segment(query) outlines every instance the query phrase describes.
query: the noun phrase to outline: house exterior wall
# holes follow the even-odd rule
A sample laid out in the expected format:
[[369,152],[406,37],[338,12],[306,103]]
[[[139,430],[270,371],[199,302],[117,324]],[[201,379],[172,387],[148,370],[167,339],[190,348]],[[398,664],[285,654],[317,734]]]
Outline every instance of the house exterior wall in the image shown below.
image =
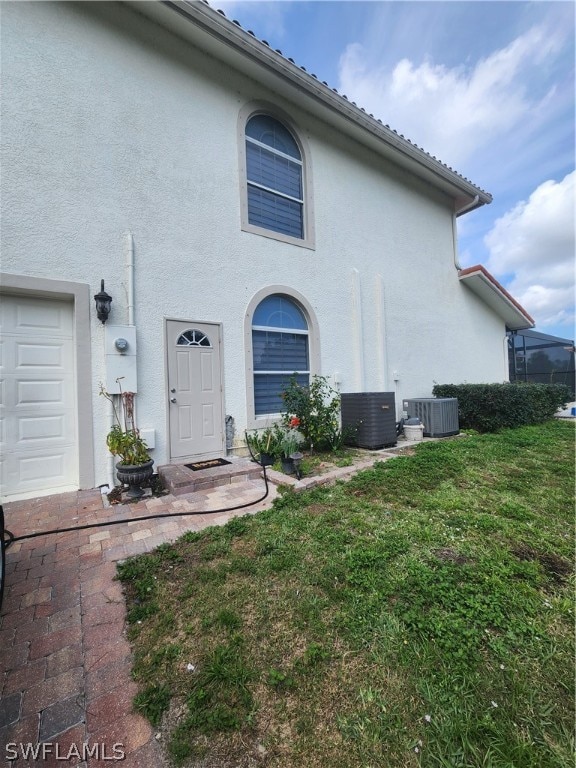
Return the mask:
[[[121,4],[1,3],[3,92],[2,111],[3,168],[2,270],[10,274],[87,283],[92,294],[98,292],[102,278],[113,300],[110,324],[127,323],[124,233],[133,233],[135,261],[135,320],[138,336],[138,417],[140,428],[156,430],[155,461],[167,463],[167,398],[165,378],[165,317],[222,323],[225,412],[233,416],[239,436],[247,425],[244,317],[253,295],[270,285],[286,286],[304,295],[316,314],[319,329],[321,374],[338,377],[342,391],[395,390],[398,408],[402,398],[429,396],[434,382],[501,381],[507,378],[504,323],[459,282],[455,266],[451,200],[336,132],[311,115],[276,99],[274,93],[204,54]],[[277,104],[288,114],[309,148],[314,202],[315,249],[304,248],[241,231],[239,161],[237,134],[238,114],[250,101]],[[106,379],[104,329],[92,312],[88,344],[92,353],[92,389],[78,394],[94,411],[95,484],[106,482],[108,411],[97,390]]]

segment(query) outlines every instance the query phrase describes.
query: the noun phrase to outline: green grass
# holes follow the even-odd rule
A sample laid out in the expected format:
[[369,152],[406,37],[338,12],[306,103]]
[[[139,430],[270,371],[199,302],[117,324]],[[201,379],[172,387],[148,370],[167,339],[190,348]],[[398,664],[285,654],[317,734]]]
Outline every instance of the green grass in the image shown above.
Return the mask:
[[131,560],[118,568],[127,591],[130,629],[135,655],[134,676],[141,686],[134,706],[162,729],[174,764],[231,766],[258,763],[281,768],[562,768],[573,765],[574,691],[573,687],[574,437],[573,424],[556,421],[534,427],[419,445],[415,454],[380,463],[345,483],[300,494],[286,492],[270,511],[235,519],[226,526],[184,536],[177,544]]

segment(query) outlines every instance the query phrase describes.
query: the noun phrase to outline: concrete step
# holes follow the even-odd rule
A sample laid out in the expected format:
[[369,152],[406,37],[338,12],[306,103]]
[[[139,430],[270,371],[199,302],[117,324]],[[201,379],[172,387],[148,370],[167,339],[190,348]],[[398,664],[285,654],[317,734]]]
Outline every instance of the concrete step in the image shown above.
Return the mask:
[[225,459],[231,463],[222,466],[210,467],[195,471],[188,468],[183,464],[171,464],[158,467],[158,475],[169,492],[175,496],[209,490],[216,487],[228,485],[237,482],[241,482],[258,479],[261,475],[261,467],[254,462],[239,457],[229,457]]

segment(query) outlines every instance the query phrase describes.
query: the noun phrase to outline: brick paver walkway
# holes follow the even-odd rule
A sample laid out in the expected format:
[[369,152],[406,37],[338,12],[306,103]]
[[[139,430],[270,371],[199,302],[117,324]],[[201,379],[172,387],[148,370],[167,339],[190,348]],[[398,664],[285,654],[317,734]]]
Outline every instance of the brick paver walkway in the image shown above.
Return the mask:
[[[125,605],[120,583],[114,580],[117,561],[152,549],[164,542],[174,540],[184,532],[224,523],[233,516],[254,513],[270,505],[277,489],[271,484],[267,500],[230,514],[210,511],[253,501],[264,494],[262,481],[236,483],[193,495],[159,497],[128,505],[105,508],[98,489],[5,504],[6,527],[16,536],[91,523],[124,520],[121,524],[42,536],[13,543],[7,551],[6,586],[0,626],[0,762],[7,766],[113,766],[113,744],[121,744],[126,759],[116,764],[129,768],[158,768],[163,765],[160,746],[147,720],[132,712],[131,702],[137,687],[131,679],[131,650],[125,636]],[[22,746],[36,747],[45,744],[37,759],[22,756]],[[83,761],[76,756],[84,743],[99,750]],[[203,511],[201,515],[169,518],[164,515],[179,511]],[[134,518],[152,514],[160,515],[159,519],[134,522]],[[17,751],[19,760],[11,761]]]

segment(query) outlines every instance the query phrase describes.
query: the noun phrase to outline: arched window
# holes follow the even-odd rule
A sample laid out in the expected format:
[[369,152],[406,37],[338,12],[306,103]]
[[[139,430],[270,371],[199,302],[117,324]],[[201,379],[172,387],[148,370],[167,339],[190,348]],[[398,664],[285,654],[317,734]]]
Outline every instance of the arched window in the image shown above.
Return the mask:
[[191,346],[212,347],[209,339],[202,331],[195,329],[189,329],[180,335],[176,342],[177,346]]
[[291,238],[305,239],[305,227],[303,163],[301,151],[291,132],[279,121],[267,114],[255,114],[246,122],[245,135],[246,169],[248,222],[252,226],[272,231]]
[[252,344],[253,366],[254,412],[256,417],[280,413],[284,406],[280,395],[294,374],[301,385],[308,385],[310,376],[309,334],[308,323],[302,310],[293,299],[288,296],[274,293],[264,298],[257,306],[252,317]]

